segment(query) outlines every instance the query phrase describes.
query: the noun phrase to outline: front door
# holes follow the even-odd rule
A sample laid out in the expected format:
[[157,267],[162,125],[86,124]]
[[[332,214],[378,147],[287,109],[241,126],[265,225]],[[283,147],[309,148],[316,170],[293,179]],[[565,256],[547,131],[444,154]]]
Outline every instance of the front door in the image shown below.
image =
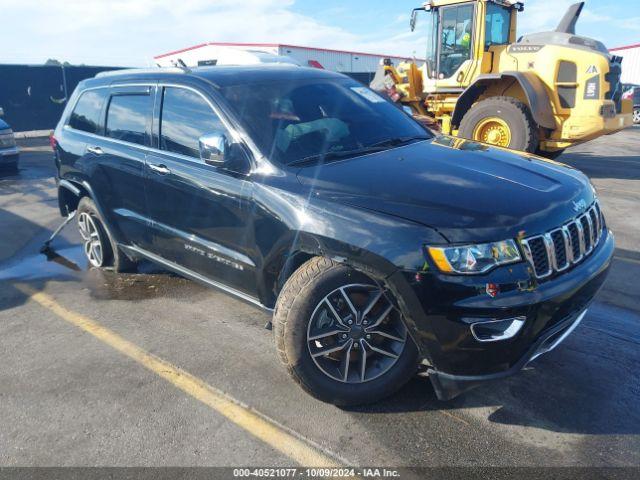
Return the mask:
[[225,127],[207,99],[195,90],[179,87],[168,86],[159,89],[159,126],[157,152],[147,154],[145,190],[149,215],[152,221],[150,250],[165,259],[191,271],[250,295],[255,296],[255,265],[247,249],[250,230],[252,183],[243,176],[205,163],[199,156],[199,137],[218,131],[224,131]]

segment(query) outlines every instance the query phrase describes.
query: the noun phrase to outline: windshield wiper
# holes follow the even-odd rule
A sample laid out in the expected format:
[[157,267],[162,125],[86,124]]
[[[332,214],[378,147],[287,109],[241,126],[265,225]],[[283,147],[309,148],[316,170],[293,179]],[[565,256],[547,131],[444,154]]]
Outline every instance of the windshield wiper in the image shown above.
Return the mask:
[[327,161],[348,158],[382,151],[386,149],[386,147],[381,145],[380,146],[374,145],[358,149],[343,151],[334,151],[313,155],[292,161],[288,163],[288,166],[301,166],[315,163],[319,161]]
[[427,140],[431,138],[431,137],[424,135],[418,135],[414,136],[395,137],[384,140],[373,144],[368,147],[378,148],[379,147],[395,147],[405,145],[416,141]]
[[416,136],[396,137],[384,140],[362,148],[344,151],[332,151],[320,154],[313,155],[292,161],[287,165],[292,166],[301,166],[318,162],[319,160],[327,161],[352,157],[378,152],[417,141],[427,140],[432,137],[421,135]]

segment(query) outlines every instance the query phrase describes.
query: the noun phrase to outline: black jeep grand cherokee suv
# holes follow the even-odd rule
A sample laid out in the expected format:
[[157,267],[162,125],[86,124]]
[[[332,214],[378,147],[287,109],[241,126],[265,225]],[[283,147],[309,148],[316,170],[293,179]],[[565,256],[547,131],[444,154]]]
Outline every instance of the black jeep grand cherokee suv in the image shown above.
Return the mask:
[[450,398],[479,382],[512,374],[541,354],[555,347],[576,327],[607,274],[614,246],[589,179],[577,170],[530,155],[514,153],[448,137],[433,137],[411,118],[367,88],[343,76],[315,69],[279,66],[201,68],[190,71],[163,70],[111,73],[80,83],[54,134],[61,214],[75,213],[90,265],[122,271],[132,268],[138,259],[148,259],[182,275],[219,288],[272,312],[276,349],[292,376],[304,389],[320,399],[342,405],[372,402],[399,389],[421,366],[427,369],[439,399]]

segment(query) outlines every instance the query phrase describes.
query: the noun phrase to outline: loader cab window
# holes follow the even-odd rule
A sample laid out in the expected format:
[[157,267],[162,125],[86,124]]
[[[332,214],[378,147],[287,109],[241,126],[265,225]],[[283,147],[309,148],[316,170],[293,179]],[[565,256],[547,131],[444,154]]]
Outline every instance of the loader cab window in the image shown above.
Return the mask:
[[494,45],[505,45],[509,43],[509,36],[511,20],[511,10],[493,3],[487,3],[486,25],[485,34],[485,50]]
[[461,5],[442,8],[441,13],[442,17],[441,24],[441,43],[439,61],[439,78],[450,78],[460,67],[463,63],[471,58],[471,47],[473,36],[473,25],[474,5]]

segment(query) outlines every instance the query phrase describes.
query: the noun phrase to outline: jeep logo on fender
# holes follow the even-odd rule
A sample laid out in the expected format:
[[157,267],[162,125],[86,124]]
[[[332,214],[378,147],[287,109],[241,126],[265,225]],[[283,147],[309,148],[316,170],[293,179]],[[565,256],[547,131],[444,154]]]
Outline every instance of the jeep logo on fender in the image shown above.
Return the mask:
[[508,53],[535,53],[540,51],[544,46],[540,45],[510,45],[508,49]]

